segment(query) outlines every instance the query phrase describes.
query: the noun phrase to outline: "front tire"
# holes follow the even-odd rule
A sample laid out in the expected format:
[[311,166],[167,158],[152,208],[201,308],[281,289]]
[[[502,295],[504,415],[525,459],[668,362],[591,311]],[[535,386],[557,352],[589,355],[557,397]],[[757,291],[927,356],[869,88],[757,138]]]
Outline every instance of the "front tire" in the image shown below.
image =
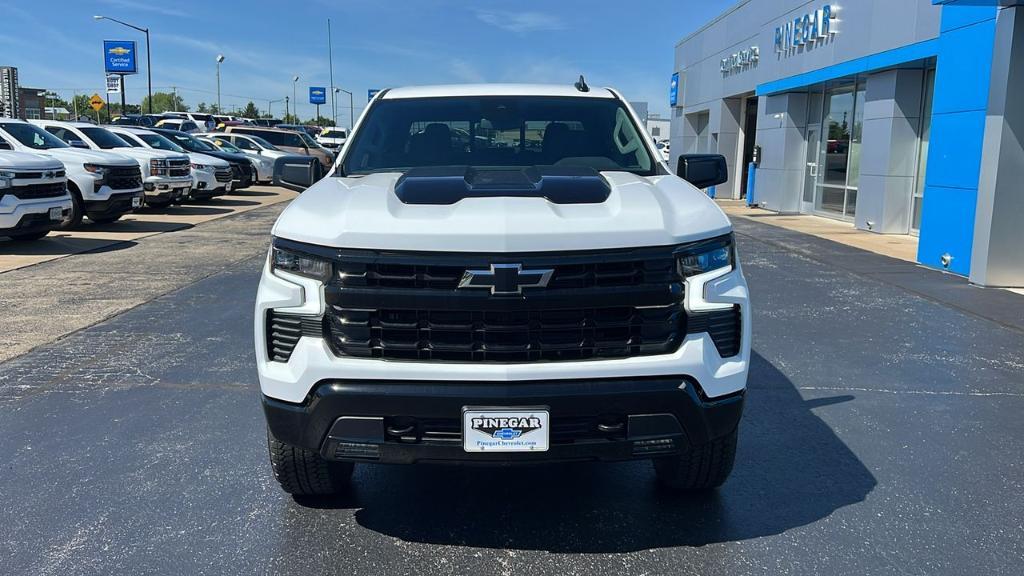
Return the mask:
[[69,180],[68,185],[68,190],[72,200],[72,207],[67,217],[63,219],[59,227],[60,230],[70,230],[76,228],[80,225],[85,214],[85,208],[81,193],[75,184]]
[[727,435],[700,446],[692,447],[681,455],[655,459],[654,465],[659,483],[670,490],[684,492],[711,490],[721,486],[731,473],[735,459],[738,435],[738,429]]
[[349,486],[354,469],[354,464],[350,462],[337,462],[325,460],[315,452],[283,443],[276,439],[268,429],[267,435],[270,459],[274,476],[284,491],[295,496],[329,496],[344,492]]

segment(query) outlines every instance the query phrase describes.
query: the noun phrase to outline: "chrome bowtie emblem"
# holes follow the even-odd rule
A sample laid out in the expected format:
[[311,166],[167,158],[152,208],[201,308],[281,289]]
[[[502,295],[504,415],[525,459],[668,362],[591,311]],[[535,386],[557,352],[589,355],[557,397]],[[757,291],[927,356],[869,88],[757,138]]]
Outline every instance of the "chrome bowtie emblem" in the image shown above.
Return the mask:
[[489,288],[492,294],[497,295],[520,294],[523,288],[546,287],[553,273],[553,269],[538,269],[524,270],[521,264],[491,264],[489,270],[466,270],[459,284],[459,288]]

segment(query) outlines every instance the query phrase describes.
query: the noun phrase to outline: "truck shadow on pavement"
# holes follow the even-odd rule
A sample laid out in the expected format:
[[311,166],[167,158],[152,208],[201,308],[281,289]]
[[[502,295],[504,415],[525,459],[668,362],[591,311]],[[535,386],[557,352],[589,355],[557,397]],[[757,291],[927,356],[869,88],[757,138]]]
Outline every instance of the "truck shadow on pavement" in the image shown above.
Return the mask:
[[650,463],[586,464],[510,468],[358,466],[351,495],[327,506],[356,509],[355,518],[362,527],[405,541],[474,547],[548,551],[558,553],[617,553],[678,546],[695,546],[773,535],[820,520],[840,508],[863,501],[877,481],[854,454],[812,410],[855,400],[851,395],[805,401],[786,376],[754,352],[736,467],[730,479],[719,491],[700,495],[675,495],[658,489]]

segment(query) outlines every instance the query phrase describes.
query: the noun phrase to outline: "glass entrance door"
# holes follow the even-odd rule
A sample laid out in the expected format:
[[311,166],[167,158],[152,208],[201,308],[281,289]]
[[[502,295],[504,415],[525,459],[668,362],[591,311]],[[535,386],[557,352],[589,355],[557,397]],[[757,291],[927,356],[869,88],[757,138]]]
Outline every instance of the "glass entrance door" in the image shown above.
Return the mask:
[[808,124],[806,131],[806,140],[807,144],[805,173],[804,176],[804,187],[801,205],[801,212],[811,212],[814,207],[814,203],[818,184],[819,168],[819,161],[820,149],[822,144],[820,134],[821,128],[820,124]]
[[824,214],[851,220],[855,214],[856,206],[864,98],[864,82],[852,79],[837,82],[825,91],[823,105],[823,116],[816,163],[817,177],[815,181],[814,210]]

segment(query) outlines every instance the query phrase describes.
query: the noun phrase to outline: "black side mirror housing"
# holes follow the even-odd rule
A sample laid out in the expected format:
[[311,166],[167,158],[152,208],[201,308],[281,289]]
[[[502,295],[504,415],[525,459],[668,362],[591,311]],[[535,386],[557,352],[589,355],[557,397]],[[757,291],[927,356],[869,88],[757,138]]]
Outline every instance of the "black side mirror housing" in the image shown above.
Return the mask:
[[67,141],[71,147],[85,149],[89,149],[88,144],[82,140],[76,139],[71,139]]
[[322,169],[317,159],[309,156],[290,155],[281,157],[275,161],[273,179],[274,185],[281,186],[291,190],[300,192],[311,186],[323,177]]
[[703,189],[724,183],[728,180],[728,172],[725,157],[719,154],[686,154],[678,156],[676,175],[689,182],[698,188]]

